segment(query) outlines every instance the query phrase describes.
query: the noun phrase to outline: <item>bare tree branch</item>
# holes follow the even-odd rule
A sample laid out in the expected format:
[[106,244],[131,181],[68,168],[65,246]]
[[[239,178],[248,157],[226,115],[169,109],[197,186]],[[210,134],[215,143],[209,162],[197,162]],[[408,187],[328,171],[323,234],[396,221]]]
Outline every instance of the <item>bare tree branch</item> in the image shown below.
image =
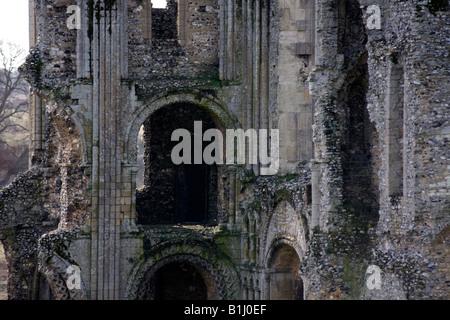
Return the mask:
[[28,166],[28,146],[27,142],[28,133],[26,116],[28,109],[28,96],[29,86],[18,71],[18,67],[24,60],[26,55],[25,51],[16,45],[8,43],[3,43],[0,39],[0,165],[1,169],[0,182],[0,188],[7,184],[18,172],[26,170]]
[[5,138],[1,135],[7,132],[10,133],[22,133],[26,129],[22,118],[27,114],[28,101],[27,97],[28,93],[28,85],[17,70],[19,63],[23,61],[25,57],[25,50],[14,44],[9,43],[5,44],[0,39],[0,141],[5,140]]

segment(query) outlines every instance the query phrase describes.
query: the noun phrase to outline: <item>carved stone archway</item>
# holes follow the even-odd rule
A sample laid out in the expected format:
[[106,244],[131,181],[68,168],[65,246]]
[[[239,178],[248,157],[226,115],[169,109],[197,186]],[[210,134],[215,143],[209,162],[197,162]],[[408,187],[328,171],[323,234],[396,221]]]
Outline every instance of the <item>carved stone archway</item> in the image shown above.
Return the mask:
[[218,121],[221,126],[227,129],[236,129],[241,127],[237,119],[220,100],[209,93],[197,90],[162,94],[157,96],[153,99],[142,104],[133,112],[131,120],[125,130],[126,143],[124,153],[124,161],[132,164],[136,162],[137,154],[137,144],[139,132],[146,119],[157,110],[169,105],[179,103],[183,103],[197,106],[210,113],[214,119]]
[[164,267],[172,263],[187,263],[196,268],[202,276],[209,289],[207,297],[208,300],[230,300],[237,299],[240,292],[240,279],[239,275],[229,260],[217,257],[207,248],[185,244],[174,244],[159,251],[156,247],[152,256],[136,265],[129,278],[125,295],[126,299],[135,300],[147,299],[152,296],[148,291],[148,285],[154,278],[156,273]]
[[164,258],[153,265],[147,273],[139,288],[137,299],[142,300],[155,299],[157,294],[155,280],[159,271],[172,264],[179,264],[183,263],[188,264],[196,269],[203,279],[206,287],[206,296],[207,300],[223,300],[226,296],[226,291],[224,279],[214,267],[210,263],[198,256],[187,254],[177,254]]

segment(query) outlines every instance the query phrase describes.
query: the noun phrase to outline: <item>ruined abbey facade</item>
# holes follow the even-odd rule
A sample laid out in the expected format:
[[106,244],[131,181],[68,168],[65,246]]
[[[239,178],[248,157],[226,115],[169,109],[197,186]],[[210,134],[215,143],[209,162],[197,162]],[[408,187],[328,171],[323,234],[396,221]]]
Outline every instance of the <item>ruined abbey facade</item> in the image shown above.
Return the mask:
[[[30,0],[31,49],[21,71],[30,84],[30,168],[0,193],[0,239],[5,249],[8,265],[8,293],[10,299],[245,299],[450,299],[450,201],[449,46],[450,22],[448,1],[358,0],[168,0],[166,8],[153,8],[150,0]],[[203,129],[277,129],[279,133],[279,171],[273,175],[261,175],[261,164],[210,164],[176,165],[170,160],[172,131],[181,127],[192,131],[195,121],[202,121]]]

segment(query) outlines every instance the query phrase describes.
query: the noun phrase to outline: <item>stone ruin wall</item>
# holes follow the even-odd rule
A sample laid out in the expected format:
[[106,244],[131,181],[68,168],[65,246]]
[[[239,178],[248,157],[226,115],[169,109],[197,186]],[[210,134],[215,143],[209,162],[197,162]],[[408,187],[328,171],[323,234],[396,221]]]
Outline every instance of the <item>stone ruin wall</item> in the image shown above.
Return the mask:
[[[371,155],[376,175],[371,180],[378,188],[379,210],[374,227],[367,229],[373,254],[359,256],[358,249],[352,254],[353,258],[342,264],[344,272],[337,270],[337,279],[342,279],[346,282],[363,283],[361,276],[353,278],[349,269],[357,270],[356,261],[365,261],[363,265],[373,264],[382,267],[386,278],[381,290],[369,290],[363,287],[352,294],[370,298],[409,298],[424,299],[448,296],[448,249],[444,249],[448,244],[448,139],[446,126],[442,120],[448,112],[448,104],[444,101],[449,89],[441,85],[448,82],[447,66],[436,62],[447,58],[448,40],[437,30],[448,27],[447,11],[440,9],[438,2],[414,3],[398,1],[377,3],[381,7],[381,30],[367,30],[365,47],[367,51],[368,85],[366,99],[368,114],[374,128]],[[341,88],[349,77],[345,53],[339,55],[339,48],[324,46],[320,59],[323,63],[314,76],[315,80],[316,96],[321,96],[315,107],[322,105],[327,113],[318,116],[327,124],[324,131],[316,130],[316,158],[333,159],[339,150],[334,148],[336,141],[342,143],[342,128],[333,120],[335,115],[345,113],[345,109],[331,108],[335,99],[339,99],[336,88]],[[326,178],[321,190],[330,200],[323,202],[324,208],[334,202],[341,204],[343,194],[336,192],[341,187],[343,165],[332,161],[322,166],[322,175]],[[336,236],[345,239],[345,230],[350,227],[354,231],[361,227],[361,219],[348,214],[349,208],[344,208],[344,216],[341,210],[321,217],[323,225],[332,234],[338,229]],[[329,31],[328,19],[318,19],[324,22],[324,30],[318,34],[318,42],[327,43],[334,37]],[[369,1],[360,1],[364,20],[371,16],[363,11],[373,3]],[[386,109],[399,107],[403,107],[403,119]],[[330,18],[335,12],[323,10],[318,13]],[[403,137],[395,132],[398,126],[403,126]],[[330,245],[330,251],[337,249]],[[320,91],[322,83],[324,90]]]
[[[157,266],[176,259],[174,254],[186,254],[186,260],[200,265],[205,274],[221,274],[208,283],[217,298],[268,299],[273,292],[274,268],[281,262],[275,258],[280,248],[292,247],[300,260],[299,273],[306,299],[447,299],[449,295],[449,187],[448,72],[448,40],[444,35],[449,28],[448,7],[441,1],[276,1],[252,3],[238,1],[225,9],[212,0],[186,1],[182,7],[169,0],[168,21],[175,21],[177,15],[185,18],[183,26],[176,22],[176,40],[174,24],[163,24],[168,30],[158,30],[162,11],[151,12],[147,1],[127,1],[126,14],[116,18],[126,27],[126,47],[122,41],[121,80],[122,121],[118,129],[125,136],[120,163],[119,209],[126,221],[136,219],[136,194],[134,182],[137,131],[154,111],[181,101],[199,105],[224,126],[280,128],[280,173],[274,177],[259,177],[247,167],[224,171],[218,196],[223,206],[220,225],[182,228],[124,225],[118,249],[122,258],[118,280],[121,298],[142,298],[151,294],[142,286],[154,276]],[[0,193],[0,236],[7,253],[9,271],[8,290],[11,299],[54,298],[94,298],[96,293],[89,271],[95,263],[88,259],[95,223],[94,183],[92,109],[94,56],[91,51],[92,29],[70,30],[66,29],[67,7],[72,1],[35,1],[36,44],[23,68],[33,88],[31,160],[33,167]],[[67,290],[64,268],[73,263],[82,268],[83,293]],[[366,285],[368,265],[378,265],[382,272],[382,289],[369,290]],[[381,8],[381,29],[367,29],[370,4]],[[94,1],[82,1],[87,15],[81,18],[88,25],[95,15]],[[401,105],[403,113],[395,113]]]

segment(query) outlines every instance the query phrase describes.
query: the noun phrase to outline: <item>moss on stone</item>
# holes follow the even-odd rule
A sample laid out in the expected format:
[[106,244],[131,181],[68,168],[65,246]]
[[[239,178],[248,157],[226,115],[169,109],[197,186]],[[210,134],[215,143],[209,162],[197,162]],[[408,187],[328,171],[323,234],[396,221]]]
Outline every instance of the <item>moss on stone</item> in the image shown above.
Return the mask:
[[343,260],[343,279],[348,286],[348,299],[359,299],[364,286],[364,276],[367,265],[362,261],[356,260],[350,256],[346,256]]
[[42,85],[42,77],[43,63],[41,57],[41,51],[37,48],[30,49],[30,53],[27,57],[24,64],[19,67],[19,71],[24,77],[31,84],[34,89],[40,89]]
[[297,174],[287,174],[283,176],[279,176],[278,178],[278,182],[283,182],[288,181],[299,178],[299,175]]
[[282,189],[276,190],[274,196],[274,207],[275,207],[280,203],[283,201],[288,201],[286,202],[292,203],[292,196],[290,192],[287,189],[283,188]]

